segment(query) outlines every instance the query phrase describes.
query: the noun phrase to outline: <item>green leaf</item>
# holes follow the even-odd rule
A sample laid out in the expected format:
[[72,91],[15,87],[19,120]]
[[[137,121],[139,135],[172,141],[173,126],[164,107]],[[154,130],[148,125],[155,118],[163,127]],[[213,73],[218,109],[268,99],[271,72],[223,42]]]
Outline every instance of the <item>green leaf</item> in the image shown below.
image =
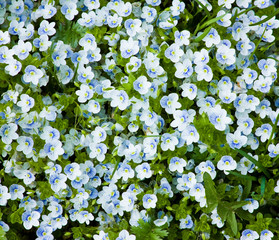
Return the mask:
[[213,180],[212,180],[210,175],[206,172],[205,172],[203,176],[204,183],[205,187],[206,201],[207,201],[208,211],[210,212],[216,208],[218,204],[218,198],[216,189],[215,189]]
[[240,178],[243,178],[247,180],[255,181],[258,179],[256,177],[245,175],[243,175],[237,172],[232,171],[228,171],[230,175],[231,174],[234,175]]
[[150,222],[144,222],[141,218],[138,222],[139,224],[140,225],[136,227],[134,226],[131,227],[131,232],[136,235],[136,239],[155,240],[161,240],[165,237],[169,235],[168,234],[167,230],[163,230],[162,227],[157,227],[152,223],[154,222],[148,223]]
[[263,167],[262,164],[251,156],[249,155],[244,151],[240,149],[235,149],[235,151],[236,151],[241,154],[241,155],[245,157],[261,169],[268,178],[272,178],[271,177],[269,173],[266,168]]
[[228,14],[226,13],[220,16],[209,20],[202,25],[199,29],[200,30],[216,22],[221,19],[226,15]]
[[72,227],[71,229],[73,233],[73,237],[75,238],[79,238],[82,237],[83,233],[82,235],[81,228],[79,227]]
[[162,238],[168,236],[168,234],[167,230],[159,229],[161,228],[156,228],[153,230],[154,234],[155,234]]
[[199,36],[194,39],[195,42],[199,42],[210,32],[211,28],[210,26],[208,27],[207,27],[203,33]]
[[237,202],[229,203],[230,208],[234,210],[235,210],[245,205],[247,205],[247,201],[239,201]]
[[265,191],[266,179],[263,175],[261,178],[261,197],[263,197]]
[[47,182],[42,181],[38,181],[37,183],[37,187],[41,194],[40,197],[42,200],[46,199],[53,195],[54,192],[53,191],[51,188],[49,183]]
[[249,221],[254,221],[255,217],[254,215],[246,211],[241,208],[240,208],[235,211],[238,216],[243,219]]
[[203,9],[207,16],[208,17],[212,16],[211,15],[211,14],[205,5],[198,0],[193,0],[198,3],[199,6]]
[[266,26],[260,38],[257,42],[255,46],[255,48],[251,54],[250,55],[249,59],[251,60],[253,57],[258,48],[259,44],[260,44],[265,33],[267,27]]
[[5,234],[5,231],[4,231],[2,226],[0,226],[0,239],[6,239],[5,236],[6,232]]
[[219,216],[220,216],[223,222],[227,219],[227,216],[230,210],[227,206],[228,206],[228,203],[226,202],[220,202],[217,207],[217,212]]
[[249,179],[245,181],[244,184],[244,188],[241,199],[243,200],[247,198],[251,190],[252,186],[252,180],[249,180]]
[[227,220],[228,224],[229,224],[234,235],[235,236],[236,236],[238,232],[237,228],[237,224],[236,217],[234,212],[230,211],[229,213],[228,211]]
[[24,211],[24,210],[23,206],[22,208],[20,208],[16,211],[10,215],[11,221],[12,224],[16,223],[20,223],[21,225],[22,221],[21,218]]

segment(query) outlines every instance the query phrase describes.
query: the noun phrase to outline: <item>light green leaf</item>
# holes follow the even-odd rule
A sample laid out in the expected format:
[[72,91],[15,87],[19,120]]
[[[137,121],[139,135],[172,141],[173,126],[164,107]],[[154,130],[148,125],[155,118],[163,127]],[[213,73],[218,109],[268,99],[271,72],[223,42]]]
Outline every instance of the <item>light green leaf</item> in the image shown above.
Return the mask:
[[20,223],[21,225],[22,221],[21,218],[24,211],[24,210],[23,206],[22,208],[20,208],[16,211],[10,215],[11,221],[12,224],[16,223]]

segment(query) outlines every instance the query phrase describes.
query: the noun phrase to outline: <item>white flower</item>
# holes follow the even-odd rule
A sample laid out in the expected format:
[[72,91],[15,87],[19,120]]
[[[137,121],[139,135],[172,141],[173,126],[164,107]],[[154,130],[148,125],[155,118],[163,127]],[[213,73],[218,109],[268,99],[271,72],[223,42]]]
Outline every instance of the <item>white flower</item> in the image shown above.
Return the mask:
[[188,111],[186,110],[176,110],[173,114],[174,119],[171,123],[171,127],[177,127],[179,131],[183,131],[189,124],[193,122],[194,118],[194,117],[196,114],[195,110],[189,109]]
[[[260,137],[262,138],[260,138],[262,142],[264,142],[269,139],[272,131],[272,126],[269,124],[262,124],[261,127],[257,128],[255,134],[256,136]],[[274,136],[271,137],[274,138]]]
[[22,112],[24,113],[29,112],[30,109],[34,106],[35,102],[33,98],[26,94],[22,94],[20,97],[21,100],[16,104],[20,107],[21,107]]
[[111,101],[110,105],[113,107],[117,107],[121,110],[125,110],[130,104],[130,102],[128,94],[123,90],[114,90],[111,94],[112,101]]
[[105,232],[101,230],[97,236],[96,234],[93,236],[94,240],[105,240],[103,239],[107,240],[110,240],[108,236],[108,233],[105,233]]
[[179,191],[186,191],[193,187],[196,183],[197,182],[195,176],[195,174],[191,172],[187,173],[189,174],[183,174],[182,177],[177,179],[177,183],[178,183],[176,187]]
[[236,169],[237,165],[236,161],[230,156],[222,156],[222,158],[218,161],[217,166],[217,167],[219,170],[223,170],[226,175],[227,175],[230,173],[227,171],[231,171]]
[[194,224],[192,219],[190,215],[187,215],[186,218],[182,219],[178,219],[180,220],[180,223],[179,228],[182,229],[190,229],[192,228]]
[[214,125],[216,129],[220,131],[224,131],[227,125],[232,123],[232,122],[231,118],[227,117],[227,113],[226,110],[223,109],[222,110],[220,105],[218,105],[214,107],[208,113],[208,115],[210,122]]
[[22,218],[23,224],[25,228],[26,229],[28,230],[32,228],[32,226],[37,226],[35,227],[39,226],[39,222],[40,214],[38,211],[27,211],[22,214]]
[[197,74],[197,80],[199,81],[204,80],[208,82],[210,82],[211,81],[213,77],[213,73],[211,68],[207,65],[198,65],[195,67],[195,71]]
[[201,49],[200,53],[199,51],[196,51],[194,54],[194,63],[197,65],[204,65],[209,62],[209,58],[208,51],[205,49]]
[[8,123],[10,124],[4,124],[0,129],[0,135],[3,142],[3,143],[7,144],[11,144],[13,140],[17,139],[19,137],[17,133],[16,132],[19,126],[13,123]]
[[244,210],[248,210],[250,213],[254,213],[252,212],[259,207],[259,205],[258,201],[251,198],[248,198],[244,200],[249,202],[247,203],[249,204],[242,206],[243,211]]
[[11,197],[11,195],[12,194],[8,193],[8,188],[6,186],[2,186],[0,183],[0,206],[6,206],[7,202]]
[[21,136],[17,139],[18,144],[19,144],[16,149],[17,151],[21,151],[26,155],[32,152],[32,150],[34,143],[33,139],[31,137]]
[[181,64],[181,62],[175,63],[176,70],[175,75],[175,77],[180,78],[188,78],[192,75],[193,71],[193,69],[191,61],[189,59],[185,59]]
[[278,179],[277,184],[274,189],[275,192],[278,193],[279,193],[279,181]]
[[21,60],[23,60],[27,58],[32,48],[32,44],[29,42],[24,43],[22,40],[19,40],[17,46],[16,44],[13,48],[14,52],[18,57]]
[[119,234],[119,236],[115,239],[118,240],[136,240],[136,236],[134,235],[129,235],[129,232],[126,230],[122,230]]
[[139,49],[138,41],[133,41],[133,40],[131,37],[127,40],[121,40],[120,42],[120,46],[121,56],[124,58],[128,58],[138,53]]
[[154,208],[156,207],[157,197],[155,194],[145,194],[143,197],[142,202],[143,200],[143,206],[145,209]]
[[160,104],[165,110],[168,114],[173,114],[176,109],[181,107],[181,105],[178,101],[179,97],[177,93],[172,93],[167,96],[163,96],[160,100]]
[[240,236],[240,240],[254,240],[259,238],[259,236],[257,232],[249,229],[245,229],[242,233],[241,238]]
[[62,143],[58,140],[55,139],[50,142],[47,142],[44,146],[43,153],[42,151],[42,156],[46,155],[49,159],[53,161],[57,160],[59,155],[63,155],[64,153],[64,149],[62,147]]
[[87,85],[86,84],[82,84],[80,87],[80,90],[77,90],[76,93],[79,97],[78,96],[78,101],[81,103],[83,103],[92,98],[94,93],[92,89]]
[[235,133],[234,134],[230,133],[229,132],[226,136],[226,139],[231,148],[235,148],[239,149],[247,143],[247,137],[242,135],[240,131],[235,131]]
[[150,168],[150,165],[147,163],[143,163],[139,165],[138,165],[135,169],[137,173],[137,178],[141,179],[142,181],[145,178],[150,178],[152,176],[152,172]]
[[181,158],[177,157],[172,157],[170,161],[169,167],[170,171],[175,172],[173,171],[178,171],[179,173],[183,173],[183,168],[186,167],[187,164],[185,160]]
[[189,83],[185,83],[180,86],[182,88],[183,92],[180,94],[184,97],[188,97],[191,101],[192,100],[197,96],[197,88],[195,84]]
[[196,200],[200,199],[200,198],[205,196],[205,190],[204,186],[200,183],[197,183],[190,189],[189,194],[189,195],[195,197]]
[[199,134],[196,129],[193,125],[188,125],[183,131],[181,134],[181,138],[185,140],[187,144],[188,145],[192,144],[194,142],[198,142],[199,138]]
[[134,37],[141,29],[141,22],[142,24],[141,20],[137,19],[127,19],[124,24],[125,27],[128,35],[131,37]]
[[176,63],[178,62],[180,58],[184,53],[182,49],[180,49],[180,46],[178,44],[174,43],[172,45],[168,47],[165,51],[165,57],[169,59],[173,62]]
[[25,75],[24,73],[23,78],[24,82],[28,83],[32,82],[34,85],[38,85],[39,81],[39,79],[43,77],[43,75],[44,75],[42,70],[38,69],[34,66],[32,65],[28,65],[25,69]]
[[141,76],[135,80],[133,84],[135,90],[139,92],[141,94],[146,94],[149,90],[151,86],[151,83],[146,80],[148,79],[144,76]]
[[208,48],[212,46],[214,44],[216,45],[220,43],[220,39],[221,40],[219,35],[216,29],[212,28],[211,29],[207,35],[203,38],[203,40]]
[[234,4],[235,0],[218,0],[218,4],[219,6],[224,5],[226,5],[224,6],[228,9],[231,9],[231,6],[233,2]]
[[230,48],[224,45],[222,45],[217,49],[216,56],[217,61],[222,64],[230,65],[234,64],[236,60],[235,55],[235,49]]
[[227,13],[223,10],[220,10],[217,14],[216,18],[217,17],[219,17],[225,14],[227,15],[224,16],[216,22],[219,25],[225,27],[229,27],[231,25],[231,21],[230,20],[232,16],[232,14],[231,13]]

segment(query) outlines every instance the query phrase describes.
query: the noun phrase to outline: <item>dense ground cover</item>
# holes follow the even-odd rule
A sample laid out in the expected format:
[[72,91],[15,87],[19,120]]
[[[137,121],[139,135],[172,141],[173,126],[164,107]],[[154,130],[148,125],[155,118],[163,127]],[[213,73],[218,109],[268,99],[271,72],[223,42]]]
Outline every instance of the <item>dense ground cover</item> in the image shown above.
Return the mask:
[[277,1],[265,0],[168,1],[154,0],[139,1],[103,0],[45,0],[41,1],[21,0],[0,0],[0,166],[0,239],[35,239],[39,240],[64,239],[124,240],[197,239],[223,239],[260,240],[279,239],[279,145],[278,141],[279,99],[279,88],[277,79],[279,26]]

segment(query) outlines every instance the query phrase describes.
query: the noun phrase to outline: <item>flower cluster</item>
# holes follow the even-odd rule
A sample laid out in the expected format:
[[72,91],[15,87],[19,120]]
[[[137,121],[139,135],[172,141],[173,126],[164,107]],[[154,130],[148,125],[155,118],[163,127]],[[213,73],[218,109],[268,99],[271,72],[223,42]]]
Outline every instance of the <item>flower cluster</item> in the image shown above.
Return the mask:
[[25,234],[33,233],[36,240],[92,238],[96,240],[111,239],[121,240],[150,239],[161,239],[166,236],[170,239],[271,239],[279,234],[276,207],[279,201],[279,144],[276,129],[279,125],[279,90],[277,72],[279,58],[277,45],[279,22],[276,18],[278,3],[270,0],[166,1],[156,0],[136,1],[116,0],[107,1],[95,0],[44,0],[40,1],[22,0],[0,1],[0,149],[1,161],[0,182],[0,236],[7,239],[19,239]]

